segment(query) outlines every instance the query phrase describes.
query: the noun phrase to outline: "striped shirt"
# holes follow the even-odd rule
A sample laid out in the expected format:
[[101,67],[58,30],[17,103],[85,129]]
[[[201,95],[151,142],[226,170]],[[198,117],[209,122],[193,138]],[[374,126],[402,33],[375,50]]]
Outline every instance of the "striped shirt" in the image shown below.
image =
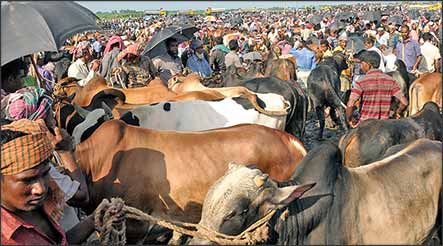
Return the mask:
[[389,114],[391,101],[391,97],[394,96],[399,99],[403,96],[401,89],[394,79],[390,76],[383,73],[378,69],[372,69],[367,72],[365,76],[355,82],[355,87],[351,89],[350,101],[353,102],[361,98],[361,106],[359,123],[369,119],[389,119]]

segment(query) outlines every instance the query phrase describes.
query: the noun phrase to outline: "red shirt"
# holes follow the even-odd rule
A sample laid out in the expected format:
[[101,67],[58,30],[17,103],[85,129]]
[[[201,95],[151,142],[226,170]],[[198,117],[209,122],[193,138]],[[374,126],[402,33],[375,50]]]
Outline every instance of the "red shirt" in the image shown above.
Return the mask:
[[49,220],[58,233],[60,234],[61,242],[55,242],[34,225],[26,222],[17,216],[12,213],[1,207],[1,244],[4,245],[56,245],[68,245],[65,233],[61,227],[61,226],[56,223],[48,216]]
[[384,74],[380,69],[372,69],[366,73],[366,75],[355,83],[355,87],[351,89],[350,101],[354,102],[361,97],[361,106],[359,123],[369,119],[388,119],[390,110],[391,98],[393,96],[399,99],[403,96],[401,89],[395,80],[391,76]]

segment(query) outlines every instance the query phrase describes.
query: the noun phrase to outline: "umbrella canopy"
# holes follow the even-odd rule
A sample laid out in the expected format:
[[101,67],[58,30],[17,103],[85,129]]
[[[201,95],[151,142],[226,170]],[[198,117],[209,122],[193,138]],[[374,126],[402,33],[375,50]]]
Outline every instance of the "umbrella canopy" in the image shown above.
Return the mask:
[[393,23],[397,25],[401,25],[403,21],[403,17],[402,16],[398,16],[398,15],[396,16],[390,16],[388,19],[388,23]]
[[330,29],[339,30],[345,28],[346,28],[346,24],[343,22],[336,22],[332,23],[329,27]]
[[319,15],[315,15],[311,16],[311,17],[307,19],[310,23],[312,23],[316,25],[320,23],[323,19],[323,17]]
[[36,1],[34,2],[1,2],[1,66],[17,58],[41,51],[56,51],[61,48],[66,39],[73,35],[85,31],[102,30],[96,23],[97,16],[92,12],[86,8],[74,2],[63,1],[53,2]]
[[380,21],[382,15],[380,11],[369,11],[371,12],[367,12],[363,14],[363,18],[364,20],[373,21]]
[[167,27],[155,34],[151,40],[148,43],[146,47],[142,53],[143,56],[147,54],[150,58],[154,58],[167,52],[165,41],[169,38],[174,38],[178,40],[176,41],[182,42],[188,40],[192,38],[194,33],[198,31],[198,30],[194,25],[188,24],[177,26],[171,26]]
[[407,15],[411,18],[415,20],[416,19],[420,18],[420,14],[418,10],[408,10]]
[[352,12],[341,12],[336,14],[336,19],[339,20],[345,20],[356,16],[356,14]]
[[363,39],[362,33],[357,34],[353,33],[351,33],[348,38],[348,41],[346,47],[347,50],[351,50],[354,54],[360,53],[359,52],[366,49],[364,42],[364,37]]

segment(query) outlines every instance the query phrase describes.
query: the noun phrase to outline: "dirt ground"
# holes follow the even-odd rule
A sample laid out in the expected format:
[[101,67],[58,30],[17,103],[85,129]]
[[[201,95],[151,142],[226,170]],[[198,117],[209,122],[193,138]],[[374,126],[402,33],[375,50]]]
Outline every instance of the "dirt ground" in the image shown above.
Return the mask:
[[325,139],[321,141],[317,140],[317,136],[319,132],[319,127],[318,122],[316,118],[315,113],[311,112],[308,115],[308,119],[306,123],[305,134],[303,138],[301,139],[304,143],[305,147],[308,151],[324,142],[328,140],[331,140],[337,143],[338,143],[339,140],[341,136],[345,134],[345,131],[341,129],[337,128],[333,129],[327,128],[328,124],[327,123],[323,134],[323,139]]

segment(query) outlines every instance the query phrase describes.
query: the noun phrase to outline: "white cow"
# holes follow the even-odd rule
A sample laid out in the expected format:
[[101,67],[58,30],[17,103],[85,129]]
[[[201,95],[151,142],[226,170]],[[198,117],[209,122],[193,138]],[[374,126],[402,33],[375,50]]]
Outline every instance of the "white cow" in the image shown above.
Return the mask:
[[[186,131],[201,131],[232,126],[246,123],[263,125],[272,128],[284,130],[286,123],[286,115],[276,116],[271,116],[260,113],[253,108],[247,109],[238,102],[232,98],[227,98],[220,101],[210,101],[196,100],[172,102],[162,102],[157,104],[140,106],[129,111],[119,118],[129,124],[137,125],[146,128],[161,130]],[[266,94],[258,94],[258,96],[266,105],[265,110],[270,111],[285,111],[291,106],[280,95],[268,93]]]

